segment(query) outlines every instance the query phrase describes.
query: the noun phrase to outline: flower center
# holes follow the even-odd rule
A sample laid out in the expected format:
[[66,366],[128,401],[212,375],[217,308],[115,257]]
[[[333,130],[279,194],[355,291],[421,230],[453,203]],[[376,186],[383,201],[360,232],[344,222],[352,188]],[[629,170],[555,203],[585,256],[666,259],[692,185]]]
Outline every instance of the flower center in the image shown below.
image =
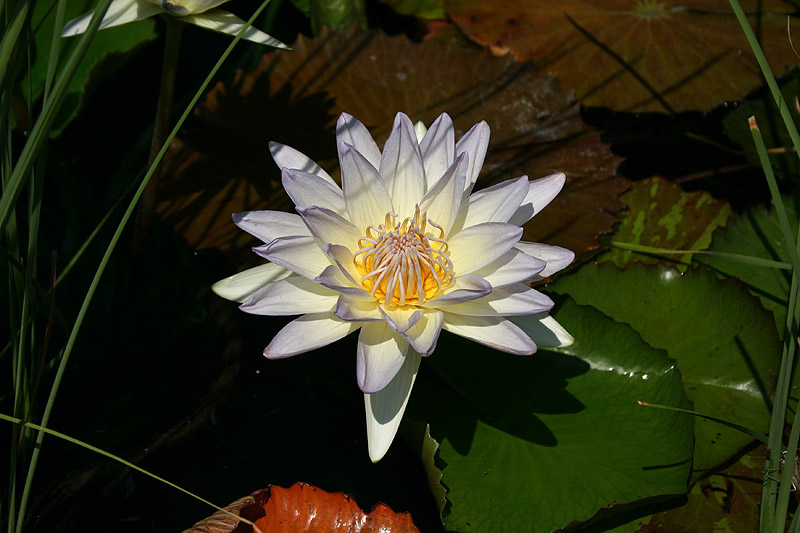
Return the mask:
[[421,214],[417,205],[414,216],[393,224],[398,215],[394,213],[386,213],[384,224],[376,226],[371,225],[366,229],[364,237],[359,240],[360,249],[354,255],[355,266],[362,275],[360,282],[369,293],[388,305],[421,304],[434,297],[453,282],[455,274],[442,227]]

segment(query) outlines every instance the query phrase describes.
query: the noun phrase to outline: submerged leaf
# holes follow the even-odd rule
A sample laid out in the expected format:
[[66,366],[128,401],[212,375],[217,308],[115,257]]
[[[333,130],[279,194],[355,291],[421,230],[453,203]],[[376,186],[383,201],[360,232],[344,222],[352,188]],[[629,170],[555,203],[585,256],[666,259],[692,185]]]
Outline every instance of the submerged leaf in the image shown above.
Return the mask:
[[511,58],[496,58],[476,50],[430,41],[417,44],[402,36],[391,37],[378,32],[366,32],[354,27],[342,32],[324,31],[316,39],[298,38],[292,54],[267,54],[255,71],[240,74],[230,86],[219,84],[198,109],[195,123],[183,131],[165,163],[159,214],[196,248],[216,246],[240,250],[251,243],[226,218],[233,212],[256,209],[289,209],[292,205],[281,189],[278,169],[268,156],[267,143],[274,140],[297,148],[334,174],[337,167],[334,133],[335,118],[344,110],[357,117],[370,128],[379,145],[387,138],[394,114],[399,110],[429,125],[442,111],[453,116],[457,138],[476,122],[486,119],[492,130],[489,152],[477,189],[524,174],[533,179],[561,170],[568,176],[565,188],[543,215],[527,225],[524,239],[564,246],[579,253],[595,247],[597,234],[609,231],[622,205],[618,199],[629,183],[615,174],[619,160],[595,132],[588,131],[579,115],[579,107],[569,91],[561,89],[552,75],[537,75],[529,65],[520,65]]
[[[668,0],[631,2],[627,0],[547,0],[535,2],[513,3],[478,0],[445,0],[445,11],[471,38],[482,44],[508,47],[522,60],[531,60],[539,70],[557,72],[564,86],[576,88],[577,97],[584,105],[609,107],[617,110],[671,112],[690,110],[709,110],[727,100],[740,99],[762,84],[761,73],[742,31],[727,2],[715,0]],[[775,73],[780,74],[797,60],[787,43],[786,16],[794,11],[790,5],[779,0],[741,2],[752,23],[757,22],[756,32],[762,39],[762,47]]]

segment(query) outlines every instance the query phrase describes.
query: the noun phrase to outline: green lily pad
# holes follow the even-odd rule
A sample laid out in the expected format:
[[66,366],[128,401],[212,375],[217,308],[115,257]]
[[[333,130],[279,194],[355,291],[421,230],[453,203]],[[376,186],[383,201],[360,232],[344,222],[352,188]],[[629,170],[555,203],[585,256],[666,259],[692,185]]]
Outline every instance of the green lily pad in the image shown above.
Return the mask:
[[[710,250],[740,254],[790,263],[788,249],[776,214],[762,205],[747,210],[733,218],[725,228],[721,228],[714,233]],[[758,267],[723,257],[709,256],[697,256],[696,261],[707,265],[721,274],[738,278],[761,300],[762,305],[773,313],[777,329],[780,333],[785,329],[786,313],[791,277],[790,271],[773,268]],[[797,228],[798,222],[796,201],[784,196],[784,203],[791,228]]]
[[[726,135],[741,146],[748,160],[756,166],[761,167],[748,122],[748,117],[755,116],[766,147],[772,151],[769,155],[773,170],[782,177],[796,181],[800,171],[800,163],[796,154],[790,149],[793,145],[770,91],[762,90],[752,98],[745,100],[723,119],[723,127]],[[800,93],[800,73],[794,69],[791,74],[781,80],[780,89],[795,124],[800,124],[800,117],[795,102]]]
[[766,446],[762,445],[744,456],[730,467],[715,473],[695,484],[687,497],[685,504],[680,507],[660,512],[634,521],[624,526],[613,529],[611,533],[636,533],[648,531],[751,532],[758,531],[759,511]]
[[[648,266],[633,262],[623,270],[607,263],[602,265],[588,264],[572,275],[562,277],[551,287],[554,291],[571,295],[578,303],[593,305],[616,320],[630,324],[652,346],[666,350],[677,362],[682,372],[687,394],[698,412],[729,420],[762,433],[767,431],[769,423],[769,396],[774,389],[779,365],[781,346],[771,315],[740,281],[733,279],[721,280],[711,271],[700,266],[684,272],[662,265]],[[727,460],[753,439],[735,430],[704,419],[697,419],[694,469],[705,471]]]
[[[51,131],[51,136],[57,136],[80,111],[93,90],[120,67],[137,46],[155,39],[157,35],[154,30],[155,22],[152,18],[97,32],[69,85],[62,107]],[[55,14],[51,2],[36,2],[33,16],[32,25],[36,30],[35,36],[36,56],[29,75],[22,81],[21,85],[27,93],[30,85],[29,101],[34,101],[43,94],[49,59]],[[67,4],[65,22],[91,9],[97,2],[90,0],[70,0]],[[78,42],[78,37],[62,38],[60,54],[62,60],[69,55]],[[157,88],[159,80],[154,77],[151,81]],[[136,102],[128,102],[127,105],[136,105]]]
[[679,371],[663,351],[649,347],[631,327],[616,322],[596,310],[566,299],[554,315],[578,339],[571,347],[557,351],[540,351],[529,358],[504,354],[449,335],[441,339],[436,354],[427,361],[441,379],[431,377],[432,372],[421,372],[411,402],[412,417],[428,420],[433,435],[440,443],[437,458],[448,503],[443,516],[445,527],[464,532],[518,531],[545,532],[590,519],[601,509],[666,495],[684,493],[691,462],[694,418],[688,415],[638,406],[637,399],[684,406],[691,405],[684,393]]
[[[613,237],[613,241],[676,250],[703,250],[709,246],[715,229],[724,225],[733,212],[727,202],[714,199],[709,193],[701,191],[689,193],[683,191],[679,185],[658,176],[634,182],[631,189],[620,198],[629,208]],[[638,253],[613,246],[609,253],[600,257],[600,261],[611,261],[620,267],[632,261],[652,264],[661,261],[660,257]],[[684,272],[694,255],[689,253],[681,255],[668,255],[669,260],[680,263],[676,267]]]
[[[506,2],[479,0],[445,0],[445,12],[470,37],[485,46],[506,46],[521,60],[531,60],[540,71],[556,72],[564,86],[576,88],[576,96],[584,105],[609,107],[615,110],[669,112],[692,110],[708,111],[725,101],[740,99],[762,84],[760,70],[728,3],[717,0],[641,0],[637,1],[605,0],[542,0],[535,2]],[[774,72],[779,75],[797,61],[787,43],[787,15],[794,12],[794,7],[779,0],[741,0],[741,4],[762,40],[761,44]]]

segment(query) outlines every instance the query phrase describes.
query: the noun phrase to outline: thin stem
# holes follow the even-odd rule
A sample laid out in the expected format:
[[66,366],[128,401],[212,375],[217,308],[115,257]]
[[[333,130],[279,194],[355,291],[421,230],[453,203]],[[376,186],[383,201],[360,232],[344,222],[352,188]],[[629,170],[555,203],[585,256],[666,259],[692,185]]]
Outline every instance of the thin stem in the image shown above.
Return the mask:
[[[166,23],[166,33],[159,94],[148,162],[148,166],[152,165],[169,132],[169,127],[178,61],[181,35],[184,24],[171,16],[163,16]],[[161,165],[157,165],[148,185],[142,196],[134,225],[134,249],[143,249],[152,220],[155,204],[155,200],[161,173]]]

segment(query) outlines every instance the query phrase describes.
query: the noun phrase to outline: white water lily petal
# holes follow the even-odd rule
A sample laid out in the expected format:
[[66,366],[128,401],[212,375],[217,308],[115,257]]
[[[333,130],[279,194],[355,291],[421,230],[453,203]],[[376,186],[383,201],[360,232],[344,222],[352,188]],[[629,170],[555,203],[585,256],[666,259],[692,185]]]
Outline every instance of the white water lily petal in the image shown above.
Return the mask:
[[[142,0],[113,0],[104,16],[98,29],[103,29],[145,19],[162,13],[163,11],[158,5]],[[95,11],[90,11],[68,22],[62,30],[61,37],[67,37],[77,35],[85,32]]]
[[425,192],[425,171],[423,167],[422,156],[411,121],[404,113],[397,113],[392,130],[385,144],[380,161],[379,172],[386,182],[394,212],[400,215],[400,219],[414,215],[415,206],[419,203]]
[[384,315],[379,310],[377,300],[355,297],[345,293],[341,293],[339,297],[333,314],[343,320],[356,322],[361,321],[369,322],[374,321],[385,321]]
[[529,280],[542,271],[546,265],[545,261],[531,256],[519,250],[512,248],[498,259],[474,272],[484,278],[494,288],[502,287],[513,283],[524,282]]
[[496,288],[489,294],[480,298],[449,306],[442,310],[449,313],[474,316],[506,316],[527,315],[547,312],[553,307],[554,303],[549,297],[523,284],[518,283],[500,288]]
[[332,184],[315,174],[293,169],[283,168],[282,173],[282,183],[287,193],[297,207],[306,207],[315,206],[327,208],[343,216],[347,217],[347,210],[342,192],[338,185]]
[[376,301],[368,292],[359,286],[355,285],[343,272],[339,265],[330,265],[318,276],[313,280],[323,286],[355,298],[359,298],[374,302]]
[[389,327],[396,333],[404,333],[421,319],[425,311],[411,306],[399,307],[391,307],[379,305],[378,309],[385,319]]
[[491,263],[503,255],[518,243],[522,233],[522,228],[510,224],[497,222],[489,222],[469,227],[460,231],[448,239],[450,250],[450,258],[453,262],[458,275],[471,273]]
[[386,322],[370,322],[362,325],[357,346],[357,381],[360,389],[365,393],[375,393],[385,388],[397,374],[405,361],[409,345],[403,337],[393,332]]
[[216,7],[229,1],[230,0],[173,0],[172,3],[183,7],[191,14],[199,14]]
[[483,164],[488,146],[490,135],[490,129],[488,125],[485,121],[481,121],[473,126],[465,135],[461,137],[456,145],[455,152],[457,156],[462,153],[467,153],[469,158],[469,165],[466,176],[465,186],[465,190],[471,190],[479,174]]
[[567,249],[557,246],[531,242],[520,241],[513,247],[529,255],[545,261],[547,266],[531,280],[536,281],[541,280],[551,276],[571,264],[575,256],[573,252]]
[[393,380],[381,391],[371,394],[365,394],[365,404],[368,446],[370,459],[374,462],[378,462],[387,452],[395,436],[407,404],[420,365],[421,357],[414,350],[409,350],[402,367]]
[[351,221],[358,228],[364,230],[369,226],[383,223],[385,215],[392,211],[392,202],[385,182],[375,167],[351,145],[343,144],[343,150],[341,158],[342,184],[345,204]]
[[312,236],[299,236],[297,237],[287,237],[279,238],[265,245],[253,248],[254,252],[263,257],[302,276],[313,280],[331,263],[327,255],[322,251]]
[[563,188],[565,181],[565,174],[561,173],[556,173],[530,182],[528,191],[524,199],[512,217],[510,217],[509,222],[519,225],[523,225],[542,210]]
[[[181,17],[182,21],[193,24],[197,26],[233,36],[237,36],[245,25],[245,21],[230,12],[218,9],[212,9],[200,14],[192,14]],[[254,27],[250,26],[243,33],[242,38],[256,43],[290,51],[292,49],[277,39],[261,31]]]
[[269,142],[269,148],[271,155],[278,166],[282,170],[285,168],[298,170],[317,175],[335,187],[339,188],[338,184],[332,179],[328,173],[312,160],[297,150],[288,146],[275,142]]
[[307,352],[332,343],[355,331],[360,327],[360,323],[348,322],[335,317],[331,312],[304,315],[292,321],[282,328],[265,349],[263,354],[270,359],[280,359]]
[[266,243],[270,242],[278,238],[294,236],[311,236],[311,233],[301,217],[295,214],[276,211],[247,211],[233,214],[233,222],[240,228]]
[[366,160],[376,168],[380,167],[381,156],[381,152],[368,130],[362,123],[347,113],[342,113],[337,121],[336,130],[337,147],[340,159],[345,144],[351,145],[364,156]]
[[350,222],[331,210],[320,207],[296,207],[297,210],[311,229],[314,235],[323,243],[328,243],[345,246],[349,249],[358,249],[359,245],[359,241],[362,237],[361,232]]
[[422,212],[427,213],[428,219],[441,226],[444,232],[444,237],[447,237],[459,213],[463,195],[463,188],[468,162],[468,154],[460,154],[439,180],[426,192],[419,205]]
[[536,351],[536,345],[524,331],[509,320],[502,317],[484,316],[468,316],[453,314],[445,312],[443,328],[448,331],[500,351],[518,355],[530,355]]
[[424,165],[426,190],[431,188],[444,174],[455,160],[455,139],[452,119],[444,112],[433,123],[419,143]]
[[293,272],[274,263],[266,263],[246,270],[228,277],[215,283],[211,288],[214,293],[226,299],[242,303],[252,296],[255,292],[269,284],[293,275]]
[[265,315],[294,315],[325,312],[334,309],[340,293],[301,276],[293,276],[286,279],[274,282],[259,290],[239,307],[242,311],[252,314]]
[[510,317],[510,319],[528,334],[538,346],[545,347],[563,348],[573,344],[574,339],[557,320],[545,313],[535,315]]
[[483,297],[492,292],[492,285],[481,277],[475,274],[467,274],[457,278],[454,284],[447,289],[443,294],[423,304],[423,307],[430,308],[436,308],[453,305]]
[[470,196],[466,207],[461,211],[464,215],[463,228],[486,222],[507,222],[516,211],[527,193],[529,181],[526,176],[505,181],[477,192]]
[[353,254],[346,246],[331,244],[327,244],[323,246],[322,250],[339,269],[351,285],[357,287],[362,287],[360,281],[361,275],[355,267],[353,263]]
[[444,314],[438,310],[427,310],[422,318],[415,324],[402,334],[410,344],[412,348],[422,356],[428,356],[434,351],[442,328]]

